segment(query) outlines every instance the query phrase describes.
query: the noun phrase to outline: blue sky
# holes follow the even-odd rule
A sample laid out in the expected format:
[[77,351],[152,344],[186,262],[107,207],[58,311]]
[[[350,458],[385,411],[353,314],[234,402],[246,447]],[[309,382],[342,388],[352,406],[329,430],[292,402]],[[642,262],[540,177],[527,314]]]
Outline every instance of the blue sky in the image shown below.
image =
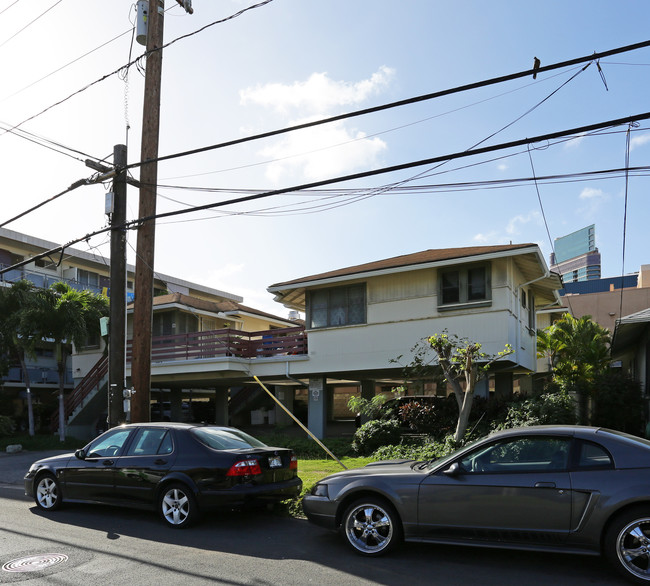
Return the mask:
[[[175,43],[164,51],[161,117],[160,155],[165,155],[529,69],[537,55],[543,66],[649,39],[650,6],[646,1],[440,2],[432,0],[276,0]],[[156,270],[244,296],[246,304],[286,316],[265,289],[274,282],[431,248],[530,242],[538,243],[548,260],[552,239],[594,223],[605,277],[634,272],[649,261],[647,178],[643,176],[595,178],[547,183],[517,183],[496,189],[480,184],[461,189],[440,189],[439,184],[501,181],[536,176],[573,174],[624,167],[626,155],[626,127],[606,133],[486,155],[332,186],[327,193],[286,195],[160,221],[156,233]],[[650,48],[601,60],[606,87],[594,62],[582,73],[579,67],[556,71],[320,127],[161,163],[159,170],[159,187],[158,212],[230,199],[246,189],[276,189],[463,151],[482,141],[487,146],[649,111]],[[4,72],[0,93],[0,125],[13,127],[115,70],[144,51],[131,41],[133,3],[122,0],[0,0],[0,56]],[[130,163],[139,161],[144,76],[134,66],[126,77],[113,75],[21,125],[21,129],[98,158],[108,157],[116,143],[128,142]],[[93,173],[82,162],[0,130],[2,222]],[[57,242],[67,242],[105,226],[103,186],[83,187],[5,227]],[[166,43],[255,4],[254,0],[193,0],[194,15],[187,15],[173,0],[166,0],[165,37]],[[644,166],[650,154],[650,122],[641,122],[631,135],[630,165]],[[76,247],[110,253],[105,234]],[[138,192],[129,188],[129,219],[137,217]],[[626,262],[623,267],[623,220],[627,192]],[[382,189],[398,181],[412,189]]]

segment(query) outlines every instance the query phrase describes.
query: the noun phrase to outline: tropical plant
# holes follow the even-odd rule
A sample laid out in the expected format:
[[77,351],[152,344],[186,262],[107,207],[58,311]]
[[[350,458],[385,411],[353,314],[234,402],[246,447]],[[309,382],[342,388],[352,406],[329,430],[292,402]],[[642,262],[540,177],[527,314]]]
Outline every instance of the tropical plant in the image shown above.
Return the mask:
[[553,380],[570,392],[575,393],[578,397],[578,410],[580,423],[587,423],[587,405],[593,383],[596,378],[607,370],[610,358],[609,347],[611,340],[609,331],[594,321],[587,315],[577,318],[567,313],[546,329],[538,331],[538,340],[537,345],[538,357],[548,357]]
[[16,281],[10,288],[0,288],[0,336],[1,354],[20,363],[26,393],[28,416],[28,434],[33,437],[35,432],[30,373],[26,366],[26,357],[34,358],[35,350],[37,324],[32,323],[30,319],[30,309],[34,306],[36,293],[33,284],[26,280]]
[[458,408],[458,418],[454,438],[455,442],[461,442],[468,426],[476,385],[481,377],[485,375],[492,364],[513,352],[511,346],[507,344],[504,349],[496,355],[491,356],[481,351],[481,344],[455,335],[449,335],[445,329],[441,334],[435,334],[427,339],[429,344],[436,354],[438,362],[445,376],[445,380],[450,384],[454,392]]
[[71,352],[71,343],[81,349],[89,335],[98,334],[100,329],[100,318],[108,314],[108,299],[101,295],[97,295],[87,290],[77,291],[64,282],[56,282],[48,289],[38,290],[37,303],[30,310],[29,321],[39,325],[39,333],[42,338],[48,338],[54,340],[59,381],[59,441],[65,441],[65,421],[64,392],[66,365],[67,359]]
[[371,420],[361,426],[355,433],[352,446],[356,453],[362,455],[369,455],[378,448],[383,445],[388,445],[398,443],[400,439],[400,434],[399,421],[390,419],[392,420]]

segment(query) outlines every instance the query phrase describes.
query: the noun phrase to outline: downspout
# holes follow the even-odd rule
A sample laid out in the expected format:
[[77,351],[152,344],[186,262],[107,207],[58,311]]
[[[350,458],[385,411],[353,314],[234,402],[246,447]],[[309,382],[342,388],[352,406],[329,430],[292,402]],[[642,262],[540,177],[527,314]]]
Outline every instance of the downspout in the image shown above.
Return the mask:
[[[516,305],[517,303],[516,322],[516,342],[515,359],[517,364],[520,364],[519,358],[521,339],[521,327],[520,323],[521,303],[520,304],[521,296],[521,292],[523,288],[543,279],[550,277],[550,271],[547,267],[544,275],[530,281],[520,284],[517,288]],[[533,306],[532,311],[536,310]]]
[[286,370],[285,374],[286,378],[304,387],[309,388],[309,385],[293,377],[289,374],[289,361],[287,361],[286,364]]

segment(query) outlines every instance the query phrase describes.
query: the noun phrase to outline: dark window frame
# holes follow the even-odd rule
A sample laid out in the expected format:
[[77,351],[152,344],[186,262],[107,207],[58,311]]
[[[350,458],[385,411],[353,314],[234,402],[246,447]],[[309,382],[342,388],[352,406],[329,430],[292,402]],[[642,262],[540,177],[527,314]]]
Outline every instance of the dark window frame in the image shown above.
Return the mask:
[[[488,306],[492,304],[491,266],[490,262],[459,265],[438,269],[438,311],[451,310],[468,307],[475,307]],[[483,271],[482,282],[477,283],[476,278],[478,271]],[[457,284],[455,288],[451,282],[455,280]]]
[[310,329],[317,329],[348,326],[353,325],[362,325],[367,323],[367,288],[365,282],[348,285],[317,289],[308,292],[307,323]]

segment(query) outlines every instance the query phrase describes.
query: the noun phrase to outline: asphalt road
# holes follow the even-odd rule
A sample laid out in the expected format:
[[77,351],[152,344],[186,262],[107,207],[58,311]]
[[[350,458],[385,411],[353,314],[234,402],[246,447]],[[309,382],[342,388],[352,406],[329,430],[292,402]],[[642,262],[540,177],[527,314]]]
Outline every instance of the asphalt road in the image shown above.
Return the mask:
[[344,586],[424,584],[505,586],[522,584],[564,586],[626,584],[600,558],[428,545],[407,545],[387,558],[363,559],[346,548],[337,535],[310,525],[304,520],[288,518],[266,511],[233,511],[205,516],[198,525],[187,530],[175,530],[164,526],[154,513],[101,506],[69,505],[53,513],[42,513],[22,492],[22,477],[31,462],[42,454],[0,455],[0,584],[27,581],[31,584],[99,585],[198,584],[221,584],[225,586],[254,585],[258,586],[311,584]]

